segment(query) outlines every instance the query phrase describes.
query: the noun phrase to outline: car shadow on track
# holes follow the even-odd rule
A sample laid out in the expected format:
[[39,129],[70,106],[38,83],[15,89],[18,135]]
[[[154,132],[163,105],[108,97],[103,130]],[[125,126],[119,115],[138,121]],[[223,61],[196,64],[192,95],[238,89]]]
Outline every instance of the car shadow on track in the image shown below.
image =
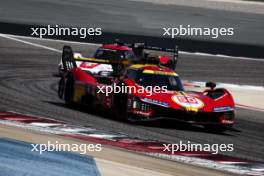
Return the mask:
[[150,123],[148,122],[138,122],[137,124],[142,126],[149,127],[165,129],[173,129],[181,131],[189,131],[203,133],[207,133],[219,135],[228,136],[236,136],[232,133],[229,133],[233,131],[236,132],[240,132],[240,130],[234,129],[227,129],[226,131],[222,132],[215,132],[207,129],[200,125],[192,124],[184,122],[182,122],[174,120],[161,120],[159,121],[154,121]]
[[115,121],[121,123],[130,124],[145,127],[151,128],[151,127],[155,128],[166,129],[173,129],[181,131],[188,131],[204,133],[209,133],[218,135],[231,136],[236,136],[232,134],[230,134],[230,131],[239,132],[241,132],[240,131],[236,129],[224,131],[225,132],[214,132],[207,130],[201,126],[178,121],[174,120],[160,120],[156,121],[140,122],[126,122],[122,121],[119,119],[114,118],[112,114],[108,112],[102,111],[100,109],[94,108],[90,108],[86,106],[82,105],[73,105],[69,106],[61,102],[43,101],[46,103],[70,109],[76,111],[78,111],[86,113],[90,115],[98,116],[106,119]]

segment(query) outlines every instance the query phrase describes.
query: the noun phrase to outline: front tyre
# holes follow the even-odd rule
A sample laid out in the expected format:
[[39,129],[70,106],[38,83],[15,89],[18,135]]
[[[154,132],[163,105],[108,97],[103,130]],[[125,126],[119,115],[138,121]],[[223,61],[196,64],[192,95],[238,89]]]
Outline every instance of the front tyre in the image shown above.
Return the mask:
[[235,116],[235,112],[233,111],[227,111],[229,112],[225,112],[219,117],[218,122],[219,120],[219,124],[212,124],[204,125],[204,126],[207,131],[214,132],[218,133],[223,132],[233,127]]

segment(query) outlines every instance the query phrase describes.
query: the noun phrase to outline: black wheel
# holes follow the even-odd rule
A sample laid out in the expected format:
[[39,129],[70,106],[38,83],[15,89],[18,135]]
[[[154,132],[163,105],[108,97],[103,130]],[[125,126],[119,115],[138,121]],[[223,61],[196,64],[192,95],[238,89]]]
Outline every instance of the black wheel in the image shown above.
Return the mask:
[[65,104],[68,105],[72,105],[73,103],[74,86],[74,81],[72,76],[68,76],[68,78],[66,80],[65,87],[64,96]]
[[114,98],[114,113],[117,119],[124,121],[128,121],[127,106],[127,94],[125,94],[119,93],[121,94],[116,94]]
[[[233,123],[228,123],[230,124],[212,124],[204,125],[204,126],[207,131],[214,132],[218,133],[223,132],[233,127]],[[234,121],[235,117],[235,112],[233,111],[229,111],[224,113],[219,117],[219,121],[224,120]]]
[[63,96],[65,84],[65,80],[64,77],[62,77],[59,82],[58,87],[58,94],[59,98],[61,98],[62,100]]

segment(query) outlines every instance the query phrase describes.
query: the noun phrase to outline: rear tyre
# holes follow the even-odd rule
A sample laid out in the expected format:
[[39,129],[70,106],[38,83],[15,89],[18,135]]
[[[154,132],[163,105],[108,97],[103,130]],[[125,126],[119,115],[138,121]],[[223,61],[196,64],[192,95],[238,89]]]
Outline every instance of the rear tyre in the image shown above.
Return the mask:
[[74,81],[72,76],[68,76],[68,78],[66,80],[65,87],[64,96],[65,104],[68,105],[73,105],[73,101],[74,87]]
[[128,121],[127,106],[127,94],[116,94],[114,98],[114,113],[116,118],[122,121]]
[[58,89],[58,94],[59,98],[61,98],[62,100],[65,86],[65,79],[63,77],[59,80]]

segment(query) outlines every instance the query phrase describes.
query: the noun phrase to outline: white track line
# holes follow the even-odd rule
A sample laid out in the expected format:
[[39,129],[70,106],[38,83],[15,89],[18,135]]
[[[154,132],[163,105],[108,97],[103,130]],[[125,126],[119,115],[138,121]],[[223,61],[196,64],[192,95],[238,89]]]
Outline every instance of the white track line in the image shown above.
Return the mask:
[[[225,163],[219,162],[211,160],[204,159],[192,157],[177,155],[171,155],[160,153],[143,153],[146,154],[146,155],[158,158],[170,160],[191,165],[198,166],[206,168],[215,169],[215,170],[226,171],[235,174],[243,175],[260,176],[262,175],[261,170],[260,171],[256,170],[253,169],[255,168],[246,167],[248,166],[243,167],[243,165],[238,165],[237,162],[232,162],[237,164]],[[245,162],[241,162],[241,164],[243,163]]]
[[2,34],[0,34],[0,37],[6,38],[12,40],[26,44],[37,47],[45,49],[56,52],[61,53],[61,50],[56,49],[51,47],[46,46],[34,43],[19,39],[13,37],[8,35]]
[[[75,44],[79,44],[93,46],[100,46],[101,44],[90,43],[82,42],[72,41],[62,40],[54,39],[38,38],[25,36],[13,35],[6,34],[0,33],[0,37],[10,38],[18,40],[20,40],[16,38],[26,39],[35,40],[46,41],[61,42],[65,42]],[[264,58],[262,59],[263,58],[258,59],[245,57],[238,57],[225,55],[217,54],[216,55],[207,53],[195,52],[191,52],[179,51],[180,54],[192,55],[205,56],[209,56],[220,59],[227,59],[225,58],[240,60],[256,61],[260,62],[264,62]],[[198,58],[196,59],[204,59],[202,58],[196,57]],[[24,41],[23,43],[27,42],[28,41]],[[40,44],[35,44],[38,45]],[[29,43],[31,43],[30,41]]]
[[243,108],[243,109],[247,109],[255,111],[259,111],[264,112],[264,109],[260,108],[258,108],[254,107],[241,104],[236,104],[236,107]]
[[93,46],[100,46],[101,44],[90,43],[86,42],[68,41],[68,40],[53,39],[45,38],[39,38],[26,36],[22,36],[16,35],[6,34],[0,33],[0,36],[4,35],[5,36],[14,37],[12,38],[28,39],[33,40],[46,41],[59,42],[63,42],[75,44],[79,44]]
[[[242,60],[255,61],[264,62],[264,58],[255,59],[255,58],[242,57],[228,56],[229,55],[215,54],[217,55],[207,53],[195,52],[191,53],[193,52],[189,52],[181,51],[179,52],[180,54],[191,55],[204,56],[217,58],[218,59],[228,59],[226,58],[236,60]],[[194,58],[197,59],[205,59],[201,57],[196,57],[198,58]],[[212,58],[211,58],[209,59],[214,59]]]

